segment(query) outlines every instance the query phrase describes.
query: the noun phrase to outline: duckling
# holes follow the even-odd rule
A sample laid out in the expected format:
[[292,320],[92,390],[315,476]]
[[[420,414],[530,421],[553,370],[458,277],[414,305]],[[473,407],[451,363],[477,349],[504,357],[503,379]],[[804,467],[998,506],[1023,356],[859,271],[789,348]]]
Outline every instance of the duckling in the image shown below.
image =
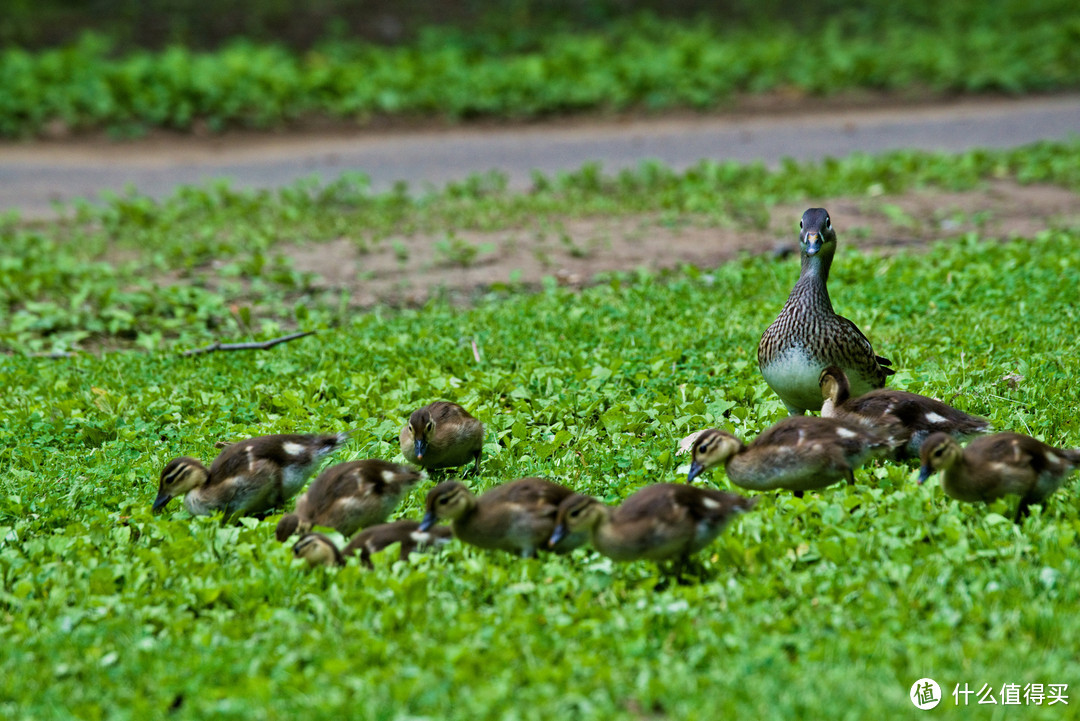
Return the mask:
[[854,398],[850,396],[850,386],[843,370],[836,366],[828,366],[821,374],[819,380],[823,401],[821,416],[835,418],[872,429],[887,429],[896,446],[893,456],[895,460],[918,458],[921,445],[932,432],[945,432],[959,440],[971,435],[989,432],[991,428],[989,420],[965,413],[933,398],[899,390],[876,389]]
[[730,482],[741,487],[756,490],[790,489],[801,495],[801,491],[822,488],[844,479],[854,484],[853,469],[871,458],[888,453],[894,442],[859,425],[835,419],[806,416],[790,416],[769,428],[747,445],[726,430],[708,429],[698,437],[692,450],[692,463],[686,482],[691,482],[704,471],[723,462]]
[[282,517],[275,531],[278,541],[283,542],[296,532],[305,533],[314,525],[334,528],[345,536],[352,536],[358,529],[384,522],[403,497],[423,476],[420,472],[410,467],[375,459],[339,463],[326,469],[315,479],[307,490],[297,498],[295,511]]
[[446,545],[452,538],[451,528],[444,526],[435,526],[425,531],[419,530],[420,522],[406,519],[372,526],[358,534],[352,539],[341,553],[347,557],[359,551],[361,563],[369,568],[374,568],[370,555],[380,552],[394,543],[400,543],[399,560],[406,560],[412,551],[432,546]]
[[158,493],[152,507],[155,512],[163,509],[174,496],[183,495],[185,508],[194,515],[208,515],[216,511],[225,511],[226,518],[236,515],[259,515],[279,506],[298,493],[318,463],[347,440],[350,432],[328,435],[273,435],[257,437],[231,444],[219,454],[208,470],[197,458],[181,457],[170,461],[161,472]]
[[407,460],[426,469],[453,468],[466,464],[470,459],[474,460],[473,473],[479,472],[484,433],[483,424],[458,404],[442,401],[437,401],[414,411],[401,431],[399,440],[401,451]]
[[590,496],[575,494],[563,500],[558,509],[555,526],[548,543],[554,547],[573,534],[587,533],[591,544],[598,552],[616,561],[652,560],[658,563],[672,559],[676,565],[676,577],[680,579],[682,569],[690,555],[704,548],[715,539],[734,515],[751,509],[756,503],[756,499],[724,491],[672,483],[661,483],[643,487],[613,509]]
[[[519,479],[493,488],[477,498],[461,482],[449,481],[438,484],[428,492],[425,503],[426,513],[419,527],[419,531],[428,531],[439,520],[450,520],[454,536],[465,542],[482,548],[503,550],[527,557],[533,557],[539,548],[545,548],[555,526],[555,518],[559,503],[574,492],[569,488],[542,478],[531,477]],[[558,552],[566,552],[584,542],[585,535],[574,535],[566,538],[552,549]]]
[[921,448],[921,467],[918,481],[921,486],[935,471],[944,470],[942,486],[948,496],[964,502],[990,502],[1007,495],[1015,495],[1020,497],[1014,520],[1018,523],[1028,514],[1030,504],[1040,504],[1060,486],[1067,475],[1080,467],[1080,449],[1059,449],[1023,434],[1004,432],[976,438],[963,449],[953,437],[938,431],[927,438]]
[[295,558],[306,560],[310,567],[321,566],[345,566],[345,559],[332,540],[321,533],[306,533],[295,543],[292,549]]
[[891,361],[875,354],[869,341],[853,322],[834,312],[827,288],[827,280],[836,247],[836,235],[828,213],[823,207],[806,210],[800,221],[801,270],[800,277],[778,317],[763,333],[758,348],[759,368],[768,385],[781,398],[790,415],[802,415],[808,410],[820,410],[822,401],[818,380],[822,369],[832,365],[841,367],[851,380],[853,393],[860,395],[885,385],[887,376],[896,372],[889,368]]

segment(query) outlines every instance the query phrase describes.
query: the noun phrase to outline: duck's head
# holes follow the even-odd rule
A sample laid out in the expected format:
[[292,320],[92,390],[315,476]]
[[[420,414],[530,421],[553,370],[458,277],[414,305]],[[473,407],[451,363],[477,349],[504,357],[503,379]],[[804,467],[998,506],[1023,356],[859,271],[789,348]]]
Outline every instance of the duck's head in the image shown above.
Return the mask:
[[320,533],[307,533],[294,544],[292,549],[295,558],[306,560],[310,567],[319,566],[337,566],[344,565],[344,559],[337,547],[329,538]]
[[209,472],[203,464],[196,459],[188,457],[179,457],[169,462],[161,473],[159,484],[159,490],[152,507],[155,512],[164,508],[173,497],[182,496],[191,490],[205,484],[209,476]]
[[429,438],[434,434],[436,426],[435,420],[431,415],[429,410],[425,407],[415,411],[410,415],[408,426],[414,442],[414,451],[417,459],[421,461],[427,451]]
[[548,541],[548,547],[554,547],[561,541],[568,536],[594,528],[599,521],[603,518],[606,512],[605,506],[594,497],[575,493],[561,501],[556,516],[555,527]]
[[938,432],[929,436],[922,444],[920,454],[921,466],[918,481],[921,486],[934,472],[949,468],[961,458],[963,452],[958,442],[951,436],[945,433]]
[[440,520],[454,520],[461,517],[475,502],[473,494],[469,491],[465,485],[457,481],[443,481],[430,490],[425,498],[425,515],[418,529],[420,531],[427,531]]
[[729,432],[718,429],[709,429],[701,434],[695,442],[691,452],[692,462],[687,478],[687,483],[691,482],[703,472],[717,465],[724,463],[738,452],[743,446],[742,442]]
[[819,382],[823,400],[832,401],[834,405],[841,405],[850,395],[850,387],[849,382],[843,370],[837,366],[828,366],[820,373]]
[[836,241],[836,235],[833,229],[828,211],[823,208],[811,208],[805,211],[800,221],[800,247],[804,257],[812,257],[817,255],[830,256],[835,249]]

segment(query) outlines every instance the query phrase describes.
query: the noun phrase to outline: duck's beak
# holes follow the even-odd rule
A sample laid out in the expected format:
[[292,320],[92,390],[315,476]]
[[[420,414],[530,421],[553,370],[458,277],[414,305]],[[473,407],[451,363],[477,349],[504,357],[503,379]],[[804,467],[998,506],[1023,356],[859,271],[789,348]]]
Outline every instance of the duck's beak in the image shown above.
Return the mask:
[[424,455],[426,452],[428,445],[427,441],[424,439],[416,439],[414,442],[414,451],[415,455],[418,460],[423,459]]
[[155,512],[162,510],[166,506],[173,496],[169,494],[164,490],[160,490],[152,506],[152,511]]
[[432,528],[436,523],[437,519],[435,515],[434,511],[428,511],[423,518],[417,530],[420,532],[425,532]]
[[559,524],[554,529],[548,541],[548,547],[554,547],[562,540],[567,536],[567,529],[565,524]]
[[699,461],[692,461],[687,477],[687,483],[690,483],[705,470],[703,466]]
[[805,239],[805,254],[808,256],[812,256],[816,254],[821,250],[823,243],[821,235],[816,232],[807,232]]
[[918,484],[923,485],[928,478],[933,474],[933,469],[928,465],[924,465],[920,467],[920,472],[918,478]]

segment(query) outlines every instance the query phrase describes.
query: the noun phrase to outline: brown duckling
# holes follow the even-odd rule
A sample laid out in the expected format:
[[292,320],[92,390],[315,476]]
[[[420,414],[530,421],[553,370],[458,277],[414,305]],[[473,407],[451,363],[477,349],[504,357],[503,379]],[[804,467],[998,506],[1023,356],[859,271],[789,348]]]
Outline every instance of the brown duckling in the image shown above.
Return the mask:
[[[465,542],[482,548],[503,550],[527,557],[533,557],[538,549],[545,548],[555,526],[555,517],[559,504],[574,492],[569,488],[542,478],[522,478],[493,488],[477,498],[459,481],[447,481],[439,484],[430,490],[425,501],[426,513],[418,530],[427,531],[439,520],[450,520],[454,536]],[[551,548],[557,552],[568,551],[585,541],[584,534],[567,537]]]
[[790,416],[769,428],[747,445],[726,430],[709,429],[698,437],[692,450],[692,463],[687,479],[688,483],[713,466],[724,464],[729,480],[740,487],[755,490],[789,489],[798,492],[822,488],[842,480],[854,483],[853,469],[871,458],[888,453],[892,446],[892,441],[861,426],[836,419],[807,416]]
[[942,485],[947,495],[963,502],[990,502],[1007,495],[1020,496],[1015,521],[1021,522],[1031,504],[1040,504],[1062,484],[1066,476],[1080,467],[1080,449],[1059,449],[1023,434],[1004,432],[973,439],[963,450],[953,436],[938,432],[928,437],[922,445],[919,484],[923,484],[932,474],[944,470]]
[[341,553],[347,557],[359,552],[361,563],[369,568],[374,568],[370,556],[396,543],[400,544],[399,559],[405,561],[413,550],[422,550],[430,546],[438,546],[448,544],[452,537],[451,528],[444,526],[434,526],[425,531],[419,530],[420,522],[405,519],[369,527],[355,536]]
[[642,488],[613,508],[590,496],[575,494],[563,500],[558,511],[555,528],[548,542],[553,545],[561,543],[568,534],[588,533],[590,543],[600,553],[616,561],[651,560],[658,562],[673,560],[676,564],[676,575],[680,577],[682,568],[689,556],[704,548],[716,538],[732,517],[753,507],[757,500],[733,493],[683,484],[659,483]]
[[168,462],[161,474],[158,493],[153,505],[154,512],[163,509],[173,497],[184,495],[184,507],[194,515],[207,515],[220,510],[227,516],[263,514],[280,505],[298,493],[319,462],[345,442],[351,434],[345,433],[317,435],[285,434],[256,437],[229,445],[216,458],[208,470],[197,458],[181,457]]
[[282,543],[295,533],[306,533],[314,525],[334,528],[346,537],[351,536],[360,529],[384,522],[398,505],[403,497],[422,477],[422,473],[411,467],[376,459],[340,463],[325,469],[297,499],[295,511],[282,517],[276,529],[276,538]]
[[954,408],[936,399],[901,390],[875,389],[857,397],[851,397],[848,379],[843,370],[836,366],[828,366],[821,374],[819,380],[823,401],[820,415],[862,425],[871,429],[887,429],[888,434],[897,445],[893,455],[896,460],[918,457],[921,446],[928,436],[935,432],[944,432],[959,440],[974,435],[991,431],[990,421]]
[[292,550],[295,558],[306,560],[310,567],[321,566],[341,566],[345,565],[345,559],[332,540],[323,534],[319,533],[306,533],[295,543]]
[[799,279],[777,318],[762,335],[758,349],[759,368],[766,382],[781,399],[791,415],[802,415],[808,410],[818,410],[822,403],[818,381],[821,370],[833,364],[846,371],[857,396],[885,385],[886,377],[894,373],[889,360],[876,355],[868,339],[852,321],[834,312],[826,283],[838,240],[829,215],[825,208],[811,208],[804,213],[800,221],[801,271]]
[[478,474],[483,443],[484,431],[482,423],[457,404],[443,401],[437,401],[414,411],[400,433],[399,440],[401,451],[408,461],[428,469],[461,467],[470,460],[474,461],[473,472]]

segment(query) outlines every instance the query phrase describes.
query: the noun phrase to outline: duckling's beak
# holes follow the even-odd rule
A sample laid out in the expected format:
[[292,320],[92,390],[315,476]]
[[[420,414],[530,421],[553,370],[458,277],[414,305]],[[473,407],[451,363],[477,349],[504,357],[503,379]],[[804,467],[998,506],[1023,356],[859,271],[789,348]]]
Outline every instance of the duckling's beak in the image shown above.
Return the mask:
[[165,507],[172,498],[173,496],[162,490],[160,490],[152,506],[152,511],[155,512],[159,511]]
[[923,485],[928,478],[933,474],[933,469],[928,465],[924,465],[920,467],[920,472],[918,478],[918,484]]
[[423,457],[426,452],[428,445],[427,441],[424,439],[416,439],[414,442],[414,452],[418,460],[423,458]]
[[690,483],[705,470],[703,466],[699,461],[692,461],[687,477],[687,483]]
[[554,547],[562,540],[567,536],[567,529],[565,524],[559,524],[554,529],[548,541],[548,547]]
[[420,532],[425,532],[432,528],[436,523],[437,519],[435,515],[434,511],[428,511],[423,518],[417,530]]
[[805,254],[808,256],[812,256],[816,254],[821,250],[823,243],[821,235],[816,232],[807,232],[805,240]]

